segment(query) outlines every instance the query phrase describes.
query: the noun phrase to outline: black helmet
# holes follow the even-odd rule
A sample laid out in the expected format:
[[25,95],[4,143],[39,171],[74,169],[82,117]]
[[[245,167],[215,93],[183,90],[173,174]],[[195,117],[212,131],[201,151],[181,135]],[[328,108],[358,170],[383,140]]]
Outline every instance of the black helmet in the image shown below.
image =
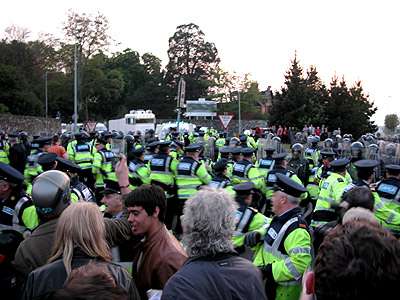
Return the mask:
[[64,173],[57,170],[52,170],[40,174],[34,181],[32,187],[32,199],[38,214],[41,219],[52,219],[60,215],[63,210],[70,204],[70,178]]

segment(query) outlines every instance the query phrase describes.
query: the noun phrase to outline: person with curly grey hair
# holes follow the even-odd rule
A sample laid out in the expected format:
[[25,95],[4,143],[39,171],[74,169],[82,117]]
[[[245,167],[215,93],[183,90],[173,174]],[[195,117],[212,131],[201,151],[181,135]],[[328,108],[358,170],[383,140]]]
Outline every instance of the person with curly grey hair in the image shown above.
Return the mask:
[[264,288],[260,271],[251,264],[251,262],[240,257],[235,253],[231,238],[236,224],[235,215],[237,205],[227,192],[221,189],[205,189],[200,191],[194,196],[187,200],[184,209],[182,219],[183,236],[182,242],[189,256],[188,260],[177,273],[171,277],[164,288],[162,296],[162,300],[177,299],[266,299]]

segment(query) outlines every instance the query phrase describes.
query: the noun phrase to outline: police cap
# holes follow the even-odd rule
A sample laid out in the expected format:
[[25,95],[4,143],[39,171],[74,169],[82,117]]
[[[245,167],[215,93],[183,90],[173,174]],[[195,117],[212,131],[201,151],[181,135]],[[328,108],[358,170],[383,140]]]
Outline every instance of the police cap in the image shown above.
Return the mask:
[[363,159],[355,162],[354,165],[357,169],[372,169],[378,166],[379,162],[376,160]]
[[243,147],[231,147],[231,148],[230,152],[234,155],[238,155],[241,154],[242,148]]
[[213,165],[214,172],[219,173],[223,172],[227,167],[228,160],[224,158],[223,158],[219,160]]
[[75,173],[79,173],[81,171],[81,167],[73,162],[67,159],[61,158],[62,157],[57,157],[56,159],[57,163],[58,161],[56,169],[60,171],[67,172]]
[[390,172],[394,174],[400,174],[400,165],[390,164],[389,165],[385,165],[385,169]]
[[57,155],[54,153],[43,153],[43,154],[39,156],[38,161],[39,164],[42,165],[48,165],[52,164],[56,161]]
[[343,168],[350,163],[350,160],[346,158],[340,158],[342,159],[337,159],[332,161],[331,163],[330,161],[330,166],[334,169],[338,169]]
[[52,137],[42,137],[40,138],[39,138],[33,141],[33,143],[35,143],[39,144],[39,147],[44,147],[46,145],[51,145]]
[[118,182],[117,182],[110,180],[104,180],[104,189],[102,192],[102,194],[106,195],[111,194],[121,194],[120,189]]
[[158,140],[157,145],[161,148],[169,147],[171,143],[171,141],[159,141]]
[[301,194],[307,191],[307,189],[302,185],[296,182],[284,174],[278,173],[276,173],[277,180],[276,184],[275,189],[283,192],[294,197],[300,197]]
[[287,153],[277,153],[272,155],[272,159],[276,161],[280,161],[284,160],[287,156]]
[[153,151],[158,147],[159,143],[159,141],[154,141],[146,145],[146,149],[152,151]]
[[202,148],[203,147],[202,144],[198,143],[193,143],[195,144],[190,144],[189,146],[185,147],[184,151],[187,152],[193,152],[200,151]]
[[249,147],[245,147],[241,149],[241,153],[245,156],[249,156],[253,155],[254,151],[254,149]]
[[219,147],[219,152],[223,154],[231,153],[233,148],[228,146],[224,146],[220,148]]
[[255,185],[251,182],[245,182],[233,186],[233,189],[237,194],[242,195],[248,195],[252,194],[254,186]]
[[13,184],[22,184],[24,180],[24,178],[23,174],[19,172],[19,171],[7,164],[3,163],[0,162],[0,179]]
[[337,154],[332,150],[330,149],[324,149],[320,151],[320,154],[323,159],[326,158],[333,157]]

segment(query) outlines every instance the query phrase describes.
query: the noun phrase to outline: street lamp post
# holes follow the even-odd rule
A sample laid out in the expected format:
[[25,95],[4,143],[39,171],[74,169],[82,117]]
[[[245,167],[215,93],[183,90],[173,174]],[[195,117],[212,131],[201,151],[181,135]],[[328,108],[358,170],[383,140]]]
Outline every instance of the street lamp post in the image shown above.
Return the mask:
[[242,129],[241,122],[241,99],[240,92],[239,90],[237,91],[238,95],[238,121],[239,125],[238,123],[239,134],[241,134]]
[[46,70],[45,75],[45,114],[46,130],[46,134],[48,134],[48,92],[47,81],[48,73]]

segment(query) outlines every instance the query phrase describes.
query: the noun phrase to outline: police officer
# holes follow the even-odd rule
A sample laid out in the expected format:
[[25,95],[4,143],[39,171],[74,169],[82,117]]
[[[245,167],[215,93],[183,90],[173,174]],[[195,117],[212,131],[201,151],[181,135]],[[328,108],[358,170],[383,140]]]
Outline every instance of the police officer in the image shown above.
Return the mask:
[[9,145],[6,139],[6,135],[4,131],[1,130],[0,133],[0,162],[4,163],[9,164],[9,157],[8,159],[9,151]]
[[53,153],[43,153],[38,159],[38,163],[41,167],[43,172],[55,169],[57,165],[57,154]]
[[204,164],[200,160],[200,153],[202,150],[202,145],[194,143],[184,148],[185,155],[179,162],[177,166],[176,176],[177,194],[178,199],[177,208],[176,215],[177,213],[177,225],[175,230],[179,235],[182,231],[180,223],[180,217],[182,214],[185,201],[196,193],[201,186],[206,185],[211,181],[211,177],[206,168]]
[[272,198],[272,208],[275,215],[270,224],[252,234],[252,235],[261,234],[263,243],[258,245],[258,250],[255,255],[253,263],[260,268],[266,281],[266,292],[269,299],[280,299],[290,300],[299,299],[301,288],[301,281],[302,275],[310,264],[312,259],[311,252],[311,236],[307,224],[302,217],[302,210],[299,206],[300,201],[299,197],[307,191],[304,187],[283,174],[278,174],[274,194]]
[[336,153],[330,149],[324,149],[320,151],[321,159],[321,164],[316,170],[314,179],[317,185],[321,186],[322,182],[331,174],[331,168],[330,164],[334,159],[336,155]]
[[128,155],[127,160],[129,172],[129,183],[130,183],[129,187],[132,191],[143,184],[150,184],[150,170],[148,165],[144,161],[144,153],[145,149],[142,147],[132,150]]
[[40,174],[44,171],[38,163],[39,158],[44,152],[46,145],[51,145],[51,138],[37,138],[32,141],[31,146],[31,150],[30,154],[27,159],[27,163],[24,171],[25,185],[27,186],[26,191],[29,194],[31,194],[32,184],[33,180]]
[[347,158],[334,160],[330,163],[331,171],[330,175],[325,179],[321,186],[320,192],[316,204],[312,217],[311,226],[316,227],[321,226],[329,222],[337,219],[337,215],[336,210],[340,203],[342,198],[342,195],[349,183],[346,178],[346,168],[350,161]]
[[384,204],[388,207],[400,213],[400,165],[385,165],[386,173],[386,178],[377,183],[376,190]]
[[159,141],[153,141],[146,145],[146,151],[144,157],[144,163],[147,164],[148,164],[153,157],[154,155],[158,153],[158,149]]
[[248,239],[252,237],[248,233],[258,230],[268,222],[268,220],[263,214],[259,213],[256,209],[252,207],[252,199],[254,191],[254,184],[251,182],[246,182],[233,186],[234,193],[236,193],[235,200],[239,206],[236,212],[236,218],[237,222],[235,228],[232,240],[236,251],[239,253],[244,253],[246,249],[244,245],[251,244],[251,241],[246,241],[246,237]]
[[348,167],[348,171],[353,180],[358,180],[357,175],[357,170],[354,164],[356,162],[359,160],[363,159],[363,155],[364,145],[360,142],[356,141],[358,142],[353,142],[351,145],[351,162]]
[[308,146],[305,150],[304,154],[306,159],[310,161],[311,159],[313,162],[314,166],[318,165],[319,156],[318,141],[319,141],[317,137],[313,136],[309,136],[307,139]]
[[17,134],[10,134],[9,137],[9,146],[10,144],[8,157],[9,159],[9,164],[23,174],[24,172],[27,159],[27,151],[24,145],[19,139],[19,135]]
[[272,156],[274,154],[275,150],[275,149],[271,147],[267,147],[265,150],[266,154],[263,158],[259,159],[256,165],[256,166],[265,179],[266,178],[269,171],[273,168],[274,164],[274,160]]
[[84,131],[75,134],[76,143],[70,143],[67,148],[68,159],[80,166],[82,170],[80,175],[82,183],[83,182],[92,188],[95,186],[95,179],[92,172],[93,163],[94,159],[95,149],[94,145],[90,142],[90,138],[89,134]]
[[152,184],[156,184],[163,188],[167,195],[167,198],[174,196],[175,192],[174,180],[176,172],[178,161],[168,154],[171,152],[169,147],[172,141],[164,141],[162,142],[158,142],[158,146],[159,148],[158,153],[153,156],[149,163],[150,169],[150,180]]
[[183,154],[183,146],[184,146],[182,142],[178,140],[175,140],[171,143],[170,148],[170,153],[169,153],[173,158],[178,160]]
[[221,188],[223,189],[230,185],[231,180],[230,179],[227,175],[228,170],[227,169],[228,164],[228,160],[224,158],[222,158],[216,162],[213,166],[213,175],[211,180],[208,185],[209,187],[214,188]]
[[115,172],[115,165],[119,158],[111,151],[106,148],[106,141],[101,138],[97,138],[95,147],[97,151],[94,154],[93,164],[92,169],[93,175],[95,178],[95,184],[96,196],[102,191],[104,184],[104,180],[111,180],[117,182],[117,178]]
[[17,170],[7,164],[0,163],[0,226],[14,229],[23,233],[27,228],[33,230],[38,224],[38,219],[30,198],[23,190],[22,186],[24,179],[23,175]]
[[375,160],[359,160],[354,163],[354,165],[357,171],[357,180],[353,181],[353,183],[347,186],[345,191],[347,192],[356,186],[364,186],[368,187],[371,191],[374,198],[374,214],[376,218],[380,221],[382,225],[392,231],[394,234],[399,235],[400,233],[400,213],[392,209],[392,207],[387,205],[382,201],[373,184],[374,172],[375,168],[378,166],[379,162]]
[[309,168],[308,163],[303,157],[303,147],[304,146],[299,143],[295,143],[297,144],[293,144],[291,148],[292,156],[288,163],[287,169],[295,173],[300,180],[305,186],[307,184]]
[[67,174],[70,179],[71,201],[72,203],[83,202],[92,202],[96,203],[96,197],[94,193],[90,188],[80,181],[78,176],[81,171],[81,169],[78,165],[74,163],[69,160],[59,157],[56,158],[57,164],[56,168],[61,171]]
[[215,146],[216,146],[218,150],[222,147],[225,146],[226,140],[225,136],[227,135],[223,132],[221,132],[219,133],[219,137],[215,142]]

